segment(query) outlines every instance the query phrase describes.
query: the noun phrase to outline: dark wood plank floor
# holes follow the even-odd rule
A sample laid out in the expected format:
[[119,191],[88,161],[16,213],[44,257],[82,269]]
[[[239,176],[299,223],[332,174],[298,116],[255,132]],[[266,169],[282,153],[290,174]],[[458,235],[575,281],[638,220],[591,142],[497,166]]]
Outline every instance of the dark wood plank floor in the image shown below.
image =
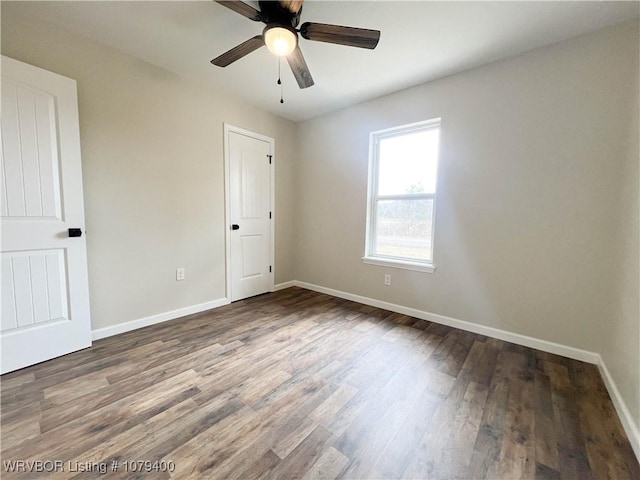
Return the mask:
[[34,478],[34,473],[7,473],[16,460],[60,462],[61,468],[42,476],[57,478],[95,478],[104,461],[111,478],[137,478],[145,475],[131,473],[131,461],[174,462],[142,465],[144,469],[176,467],[172,473],[152,471],[150,478],[291,479],[347,478],[498,479],[638,479],[640,469],[595,366],[301,289],[293,288],[232,304],[207,313],[154,326],[96,342],[92,348],[3,376],[1,380],[3,478]]

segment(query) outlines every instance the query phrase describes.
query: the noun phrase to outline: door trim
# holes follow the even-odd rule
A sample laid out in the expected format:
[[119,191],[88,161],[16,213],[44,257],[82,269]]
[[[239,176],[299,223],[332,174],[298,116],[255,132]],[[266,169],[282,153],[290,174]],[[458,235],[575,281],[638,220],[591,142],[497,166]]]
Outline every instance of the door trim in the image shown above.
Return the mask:
[[270,145],[270,154],[272,157],[270,168],[270,195],[271,211],[270,238],[270,264],[272,267],[270,275],[270,291],[274,286],[275,272],[276,268],[275,263],[275,222],[276,218],[275,197],[275,140],[271,137],[266,136],[228,123],[223,123],[224,135],[223,139],[224,151],[224,180],[225,214],[224,222],[225,234],[225,297],[231,302],[231,271],[230,267],[231,263],[230,212],[230,170],[229,137],[230,133],[235,133],[266,142]]

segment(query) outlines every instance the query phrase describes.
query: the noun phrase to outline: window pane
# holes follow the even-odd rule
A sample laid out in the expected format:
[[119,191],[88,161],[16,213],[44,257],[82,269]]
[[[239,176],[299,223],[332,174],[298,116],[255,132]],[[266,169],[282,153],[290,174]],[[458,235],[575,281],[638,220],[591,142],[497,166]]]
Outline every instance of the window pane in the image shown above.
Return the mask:
[[394,195],[410,193],[435,193],[436,185],[436,173],[439,138],[439,129],[433,128],[380,139],[378,155],[379,168],[378,195]]
[[419,200],[381,200],[377,202],[376,235],[374,249],[374,255],[392,256],[423,261],[432,261],[432,254],[431,235],[433,212],[433,199],[421,199]]

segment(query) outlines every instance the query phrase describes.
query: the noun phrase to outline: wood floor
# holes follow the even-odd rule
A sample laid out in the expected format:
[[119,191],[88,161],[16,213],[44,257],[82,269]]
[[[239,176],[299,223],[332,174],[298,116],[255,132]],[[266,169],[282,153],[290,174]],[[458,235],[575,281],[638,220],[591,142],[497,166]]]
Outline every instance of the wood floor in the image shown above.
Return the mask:
[[1,377],[2,432],[2,478],[36,478],[34,466],[29,473],[6,472],[20,467],[15,460],[61,462],[39,465],[53,471],[40,475],[49,478],[95,478],[106,467],[110,478],[152,478],[287,479],[298,478],[517,479],[640,479],[640,469],[595,366],[297,288],[293,288],[228,305],[198,316],[181,319],[95,342],[93,347]]

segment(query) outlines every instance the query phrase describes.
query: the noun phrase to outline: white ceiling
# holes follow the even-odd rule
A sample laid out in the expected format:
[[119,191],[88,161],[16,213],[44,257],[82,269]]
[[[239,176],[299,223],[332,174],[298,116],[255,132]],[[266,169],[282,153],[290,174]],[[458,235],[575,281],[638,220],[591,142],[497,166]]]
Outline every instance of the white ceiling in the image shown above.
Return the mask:
[[[559,41],[574,36],[638,17],[640,10],[640,2],[579,1],[569,2],[465,2],[389,1],[319,1],[305,0],[301,20],[378,29],[382,31],[380,43],[374,51],[301,40],[301,46],[315,82],[314,86],[304,90],[299,89],[287,65],[283,61],[284,104],[279,104],[280,92],[277,84],[278,60],[264,47],[224,69],[210,65],[211,59],[261,31],[264,24],[251,21],[212,1],[120,1],[102,2],[90,1],[2,2],[2,14],[34,15],[141,59],[214,88],[229,92],[261,108],[295,121],[306,119],[336,109]],[[256,7],[258,2],[247,2]]]

